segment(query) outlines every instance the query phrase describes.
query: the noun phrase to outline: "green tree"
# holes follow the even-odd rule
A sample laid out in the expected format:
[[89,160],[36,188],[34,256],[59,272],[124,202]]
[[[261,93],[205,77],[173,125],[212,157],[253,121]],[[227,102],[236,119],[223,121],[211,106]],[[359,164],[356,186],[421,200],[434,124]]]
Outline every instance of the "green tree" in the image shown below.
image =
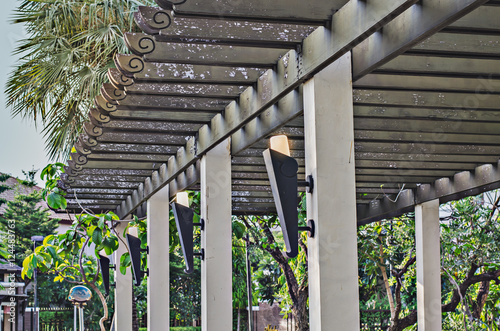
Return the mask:
[[[500,195],[489,201],[491,194],[477,197],[470,197],[447,204],[446,209],[450,215],[440,221],[441,233],[441,264],[442,294],[443,328],[451,330],[466,330],[478,328],[494,330],[498,329],[500,298],[499,288],[500,280],[500,230],[499,213]],[[391,317],[389,330],[394,331],[414,328],[417,321],[416,302],[416,285],[414,225],[413,213],[393,220],[360,227],[358,237],[360,275],[362,306],[374,305],[381,301],[391,308]],[[386,296],[388,300],[381,300],[381,296],[376,296],[377,292]]]
[[44,239],[43,244],[37,247],[33,253],[24,259],[23,264],[22,276],[31,278],[37,268],[41,273],[51,273],[56,275],[54,281],[65,281],[72,284],[88,286],[96,293],[101,302],[103,309],[103,317],[98,321],[102,331],[106,331],[104,324],[108,319],[108,303],[99,286],[102,282],[99,265],[95,258],[84,255],[86,248],[94,243],[96,255],[103,250],[110,256],[119,246],[119,239],[114,230],[113,224],[119,219],[116,215],[112,213],[94,215],[80,215],[65,233],[57,235],[49,235]]
[[[275,298],[279,299],[281,308],[286,312],[291,311],[295,318],[295,330],[309,330],[308,309],[308,289],[307,266],[307,235],[304,231],[299,238],[299,255],[292,259],[285,258],[282,252],[284,244],[280,234],[271,230],[278,227],[279,223],[276,216],[265,217],[257,216],[242,216],[239,219],[245,226],[250,236],[249,244],[263,253],[268,255],[273,261],[273,263],[260,264],[260,268],[268,268],[267,272],[262,272],[263,277],[258,280],[259,284],[258,292],[262,294],[271,304]],[[306,226],[305,196],[303,196],[299,205],[299,225]],[[266,281],[266,277],[270,274],[276,274],[276,267],[275,262],[282,272],[278,278],[279,287],[275,287],[276,283],[271,281]],[[256,269],[254,272],[259,276],[260,272]]]
[[20,265],[26,256],[32,253],[33,247],[32,236],[46,236],[54,233],[58,225],[58,219],[51,219],[48,210],[37,204],[42,200],[39,192],[35,191],[27,195],[16,195],[14,201],[7,201],[5,212],[3,216],[0,216],[0,224],[4,232],[8,232],[14,230],[16,236],[15,253],[15,260],[16,264]]
[[[11,177],[10,175],[6,174],[0,173],[0,194],[8,190],[12,189],[11,187],[5,184],[1,184]],[[7,200],[3,198],[0,197],[0,205],[1,205],[7,202]]]
[[14,16],[14,22],[24,25],[28,37],[20,41],[15,54],[20,56],[18,64],[9,77],[6,92],[8,105],[12,107],[12,115],[42,122],[48,152],[52,158],[58,157],[64,159],[68,155],[78,135],[93,100],[103,83],[107,81],[106,75],[107,69],[113,66],[113,57],[117,52],[127,52],[122,33],[134,30],[133,15],[139,5],[153,5],[153,0],[114,0],[108,1],[86,0],[21,0]]

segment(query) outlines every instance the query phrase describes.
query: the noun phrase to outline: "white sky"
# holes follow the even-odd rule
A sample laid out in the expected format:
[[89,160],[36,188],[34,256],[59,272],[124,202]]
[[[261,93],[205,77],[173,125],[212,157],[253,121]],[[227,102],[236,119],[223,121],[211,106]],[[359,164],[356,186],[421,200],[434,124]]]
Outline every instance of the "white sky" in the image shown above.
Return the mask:
[[[12,70],[15,63],[15,58],[11,55],[16,45],[16,40],[23,39],[23,31],[21,25],[11,23],[13,11],[19,1],[13,0],[0,0],[0,89],[2,93],[0,93],[0,172],[7,173],[20,178],[25,179],[21,170],[31,170],[34,165],[34,169],[42,169],[48,162],[44,148],[44,140],[42,136],[38,134],[33,124],[18,117],[11,119],[10,110],[6,106],[6,98],[4,93],[7,77]],[[37,177],[37,182],[41,183],[38,172]]]

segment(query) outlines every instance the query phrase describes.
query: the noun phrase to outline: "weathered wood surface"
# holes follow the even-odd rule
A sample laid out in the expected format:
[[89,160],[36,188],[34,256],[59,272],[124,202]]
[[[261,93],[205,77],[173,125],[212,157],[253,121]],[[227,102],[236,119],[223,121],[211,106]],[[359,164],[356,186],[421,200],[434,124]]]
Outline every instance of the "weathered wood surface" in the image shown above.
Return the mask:
[[391,22],[384,26],[383,30],[374,34],[353,49],[353,82],[382,65],[402,54],[411,47],[427,38],[446,26],[476,9],[489,0],[442,0],[440,1],[430,1],[420,2],[409,9],[397,17]]
[[[458,172],[472,170],[478,165],[497,162],[500,149],[496,137],[500,131],[500,70],[496,58],[498,54],[498,24],[494,19],[497,7],[485,6],[450,25],[440,33],[431,36],[434,32],[483,3],[470,0],[421,2],[389,23],[392,18],[412,5],[412,0],[382,4],[368,2],[359,12],[354,1],[332,17],[332,29],[321,27],[312,32],[312,27],[299,26],[288,34],[280,34],[279,28],[267,33],[272,26],[284,28],[282,23],[248,22],[238,25],[236,20],[197,18],[188,15],[175,17],[168,27],[161,27],[162,22],[151,22],[158,9],[141,9],[142,20],[154,37],[138,34],[127,35],[129,46],[143,58],[122,54],[115,59],[120,70],[108,70],[111,84],[103,86],[102,95],[96,98],[96,109],[90,109],[90,123],[76,146],[70,172],[71,186],[95,188],[97,193],[87,192],[83,199],[89,205],[120,203],[119,212],[125,214],[136,208],[139,213],[144,213],[144,201],[164,184],[170,181],[172,195],[189,187],[198,188],[198,176],[195,164],[199,157],[222,139],[232,136],[233,210],[237,213],[274,211],[261,152],[267,145],[267,135],[285,132],[291,139],[292,154],[300,163],[299,178],[304,179],[302,100],[300,84],[353,45],[354,69],[360,75],[354,83],[355,143],[352,150],[356,159],[357,203],[367,205],[387,195],[393,200],[402,188],[414,190],[426,183],[440,183],[439,177],[457,177]],[[214,45],[197,44],[210,33],[209,29],[198,30],[185,24],[191,20],[202,26],[213,26]],[[285,48],[307,36],[301,48],[292,50]],[[242,38],[242,33],[260,25],[264,28]],[[236,57],[245,50],[256,50],[242,60]],[[98,182],[112,181],[116,187],[99,187]],[[121,193],[126,182],[130,195]],[[390,39],[399,28],[401,33],[394,39]],[[369,35],[385,24],[383,31]],[[277,42],[272,47],[267,43],[274,38]],[[175,48],[178,54],[165,53]],[[406,54],[388,61],[406,50]],[[163,61],[180,63],[160,63],[147,61]],[[118,171],[105,173],[106,168]],[[113,191],[119,198],[113,199]]]
[[247,66],[256,67],[265,67],[269,68],[273,66],[279,58],[287,52],[288,48],[267,48],[251,46],[236,46],[213,44],[205,44],[174,42],[164,42],[156,41],[151,35],[136,33],[126,33],[124,38],[130,51],[135,54],[143,57],[145,62],[196,64],[209,65]]
[[231,20],[227,17],[221,18],[208,18],[198,17],[194,18],[174,16],[176,14],[169,10],[164,10],[152,7],[140,7],[138,13],[135,17],[140,28],[146,33],[156,35],[155,39],[163,41],[195,40],[210,43],[221,43],[242,44],[244,43],[276,45],[285,45],[292,46],[299,43],[310,33],[317,27],[314,25],[294,24],[266,22],[254,22],[239,20]]
[[348,0],[334,0],[330,1],[312,0],[306,2],[299,0],[281,0],[269,1],[265,0],[247,1],[221,0],[200,3],[192,0],[182,1],[158,0],[156,2],[165,9],[173,9],[176,15],[186,15],[222,17],[251,18],[256,20],[301,21],[325,21],[329,19],[334,12],[342,7]]
[[381,66],[374,71],[377,73],[381,72],[388,73],[402,73],[426,75],[438,75],[460,77],[471,77],[479,79],[486,79],[489,77],[498,77],[500,74],[500,66],[498,66],[498,61],[494,59],[474,58],[444,57],[435,56],[413,55],[404,54]]
[[[262,68],[248,67],[198,65],[179,63],[156,63],[144,62],[140,56],[119,54],[115,58],[115,63],[120,73],[127,77],[133,77],[135,81],[166,82],[216,83],[239,84],[252,84],[267,70]],[[117,76],[117,72],[110,71],[110,78],[115,84],[119,85],[121,76]]]

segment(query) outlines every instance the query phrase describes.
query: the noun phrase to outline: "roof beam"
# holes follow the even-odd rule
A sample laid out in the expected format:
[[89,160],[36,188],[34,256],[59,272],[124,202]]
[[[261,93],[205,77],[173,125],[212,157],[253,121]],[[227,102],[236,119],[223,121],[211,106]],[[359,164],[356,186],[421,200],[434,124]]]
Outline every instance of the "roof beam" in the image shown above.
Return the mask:
[[344,5],[349,0],[310,0],[306,1],[300,0],[278,0],[270,1],[266,0],[240,1],[236,3],[232,0],[206,1],[201,2],[190,0],[185,1],[171,0],[155,0],[159,5],[166,9],[173,9],[174,13],[179,16],[193,16],[224,17],[270,21],[274,20],[279,21],[326,21],[333,13]]
[[115,63],[118,69],[109,69],[108,76],[115,87],[124,87],[129,86],[134,82],[180,82],[201,83],[205,84],[212,83],[241,84],[246,85],[252,85],[266,70],[262,68],[244,67],[235,67],[215,66],[184,64],[151,63],[143,61],[139,56],[119,54],[115,58]]
[[[196,162],[198,158],[224,139],[226,139],[264,111],[294,90],[303,82],[308,79],[351,49],[365,38],[380,28],[414,4],[417,0],[356,1],[352,0],[333,15],[331,29],[321,27],[316,30],[304,40],[301,55],[293,50],[289,52],[278,61],[275,71],[269,69],[259,80],[256,87],[250,87],[241,95],[238,103],[233,102],[226,107],[224,114],[216,115],[212,120],[210,125],[202,127],[199,131],[197,137],[189,140],[185,147],[180,149],[176,156],[169,160],[166,169],[166,175],[158,186],[136,204],[122,204],[118,211],[122,217],[130,213],[141,204],[152,194],[174,179],[188,167]],[[412,21],[415,25],[420,23]]]
[[298,44],[311,32],[317,27],[317,26],[267,22],[253,22],[237,20],[231,20],[226,17],[221,18],[185,17],[176,16],[172,19],[175,14],[170,10],[163,10],[152,7],[140,7],[138,12],[135,16],[136,22],[145,33],[155,35],[155,39],[159,41],[167,41],[194,40],[220,44],[225,43],[236,45],[246,44],[255,45],[283,45],[294,47],[294,44]]
[[142,57],[146,62],[167,63],[181,63],[211,65],[222,65],[241,66],[272,67],[280,56],[287,52],[289,48],[279,48],[247,46],[235,46],[212,44],[198,43],[164,42],[156,41],[154,37],[146,34],[138,33],[126,33],[124,37],[126,43],[131,52]]
[[438,199],[443,203],[486,192],[491,190],[500,188],[500,170],[499,165],[486,164],[476,168],[474,172],[463,171],[453,176],[453,179],[447,178],[438,179],[432,184],[426,184],[418,186],[415,190],[406,190],[402,191],[397,200],[385,198],[370,203],[365,205],[358,205],[358,225],[363,225],[380,220],[399,216],[407,212],[413,211],[415,205],[423,203],[431,200]]
[[487,2],[489,0],[431,0],[429,1],[423,1],[409,9],[389,23],[381,30],[375,33],[353,49],[353,82],[396,57],[426,38]]
[[404,55],[399,56],[387,63],[376,69],[375,72],[394,73],[402,73],[422,75],[422,74],[431,75],[437,75],[459,77],[473,77],[475,78],[500,77],[500,66],[498,66],[498,60],[492,59],[459,58],[416,55]]

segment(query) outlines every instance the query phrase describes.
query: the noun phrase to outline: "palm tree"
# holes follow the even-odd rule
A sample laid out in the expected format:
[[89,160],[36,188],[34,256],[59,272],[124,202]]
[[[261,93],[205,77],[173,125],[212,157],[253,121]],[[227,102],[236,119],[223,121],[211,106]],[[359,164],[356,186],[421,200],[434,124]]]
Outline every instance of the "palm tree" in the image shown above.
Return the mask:
[[28,37],[20,41],[14,53],[20,57],[18,65],[10,75],[6,87],[7,101],[13,116],[19,116],[42,124],[48,156],[53,159],[65,160],[69,153],[80,131],[92,101],[99,92],[100,87],[107,80],[106,73],[108,68],[113,66],[113,56],[118,52],[126,52],[126,46],[122,37],[124,32],[134,30],[133,15],[139,5],[151,5],[154,0],[22,0],[14,15],[14,22],[24,24]]

